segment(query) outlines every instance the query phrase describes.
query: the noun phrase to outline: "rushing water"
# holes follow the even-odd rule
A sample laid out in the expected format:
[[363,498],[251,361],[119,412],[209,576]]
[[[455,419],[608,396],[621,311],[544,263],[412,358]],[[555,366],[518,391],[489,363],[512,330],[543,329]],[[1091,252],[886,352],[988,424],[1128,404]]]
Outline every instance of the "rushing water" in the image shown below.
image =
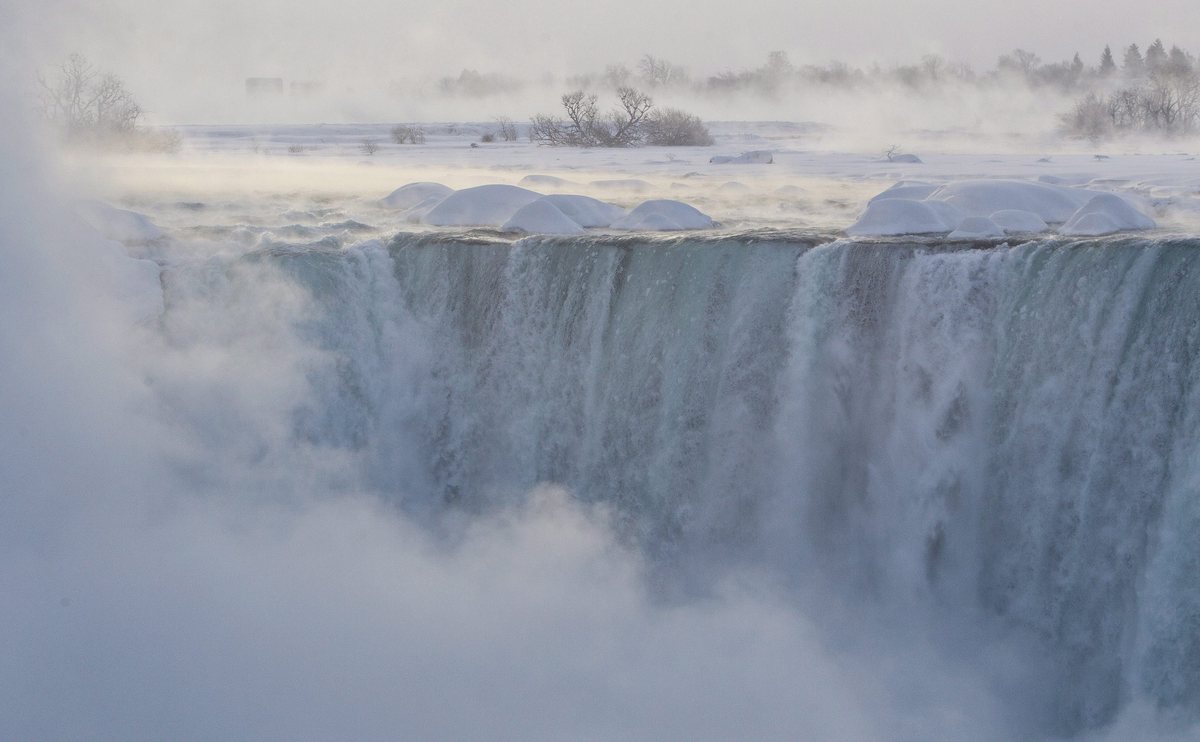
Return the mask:
[[[968,619],[992,633],[1019,632],[1047,661],[1029,672],[1050,681],[1042,732],[1070,735],[1105,724],[1135,699],[1190,717],[1200,712],[1200,245],[1192,239],[1051,240],[1012,246],[861,243],[792,236],[500,241],[404,235],[344,250],[278,250],[166,271],[167,342],[186,348],[200,333],[241,354],[285,329],[300,339],[297,399],[274,400],[289,411],[282,437],[301,444],[332,482],[369,489],[422,517],[488,511],[548,481],[613,510],[621,533],[670,574],[686,574],[693,590],[713,564],[751,564],[796,585],[819,580],[868,605]],[[249,432],[245,441],[212,441],[260,461],[271,460],[272,443]],[[186,395],[167,392],[181,417],[188,414]],[[251,299],[270,285],[270,305]]]

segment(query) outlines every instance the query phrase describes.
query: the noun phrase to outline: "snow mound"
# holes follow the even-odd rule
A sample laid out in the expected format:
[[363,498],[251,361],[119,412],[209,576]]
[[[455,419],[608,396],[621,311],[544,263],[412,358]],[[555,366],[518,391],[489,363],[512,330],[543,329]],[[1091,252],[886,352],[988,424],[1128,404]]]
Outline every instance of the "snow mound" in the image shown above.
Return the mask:
[[765,150],[757,150],[743,153],[739,155],[717,155],[712,157],[709,162],[712,164],[773,164],[773,155],[771,151]]
[[1090,236],[1109,234],[1120,231],[1150,229],[1157,225],[1154,221],[1140,212],[1125,199],[1115,194],[1100,194],[1095,196],[1075,212],[1059,231],[1065,235]]
[[543,196],[539,201],[550,203],[577,224],[583,227],[608,227],[615,221],[624,216],[626,212],[623,208],[587,196],[563,194]]
[[891,199],[923,200],[939,188],[937,184],[926,183],[917,181],[907,181],[901,180],[871,199],[870,202]]
[[711,218],[686,203],[665,199],[657,199],[644,202],[636,207],[625,216],[610,224],[613,229],[645,231],[667,231],[705,229],[712,228],[714,224]]
[[1033,212],[1013,209],[995,211],[989,218],[1007,233],[1039,233],[1047,230],[1048,226],[1044,220]]
[[532,188],[555,189],[567,189],[572,187],[576,187],[581,184],[560,177],[540,174],[532,174],[524,177],[517,184],[521,186]]
[[957,206],[968,216],[987,216],[1000,210],[1016,210],[1032,212],[1048,223],[1064,223],[1082,206],[1099,192],[1036,182],[994,179],[959,181],[944,185],[928,196],[928,200],[942,200]]
[[847,230],[847,234],[854,236],[874,236],[908,234],[921,234],[947,232],[952,229],[937,210],[928,202],[906,199],[886,199],[869,203],[861,217]]
[[418,224],[423,222],[426,215],[447,197],[438,195],[430,195],[419,203],[404,211],[403,216],[403,220],[408,223]]
[[507,232],[521,232],[539,234],[558,234],[563,235],[580,234],[584,232],[583,228],[546,199],[539,199],[520,208],[500,229]]
[[730,193],[735,192],[747,192],[751,189],[746,185],[736,181],[730,181],[723,184],[717,188],[718,192]]
[[542,194],[512,185],[492,184],[459,190],[451,194],[430,209],[422,218],[423,223],[436,226],[499,226],[505,224],[519,209],[541,198]]
[[107,239],[129,244],[142,244],[163,238],[166,234],[146,216],[136,212],[116,208],[100,201],[88,200],[76,203],[75,212],[89,225]]
[[899,154],[893,155],[886,160],[891,163],[912,164],[923,164],[923,162],[917,155],[905,153],[907,154]]
[[924,200],[923,203],[927,204],[942,220],[945,225],[947,230],[952,230],[957,228],[967,216],[960,208],[949,202]]
[[433,182],[413,182],[400,187],[379,202],[386,207],[396,209],[410,209],[423,203],[434,197],[441,199],[453,193],[453,189],[441,184]]
[[949,234],[948,239],[956,240],[989,239],[1003,237],[1005,233],[1003,229],[989,218],[972,216],[965,218],[962,222],[954,231]]
[[643,180],[635,179],[608,179],[604,180],[596,180],[589,183],[591,187],[609,190],[615,190],[637,192],[643,192],[653,189],[652,184]]

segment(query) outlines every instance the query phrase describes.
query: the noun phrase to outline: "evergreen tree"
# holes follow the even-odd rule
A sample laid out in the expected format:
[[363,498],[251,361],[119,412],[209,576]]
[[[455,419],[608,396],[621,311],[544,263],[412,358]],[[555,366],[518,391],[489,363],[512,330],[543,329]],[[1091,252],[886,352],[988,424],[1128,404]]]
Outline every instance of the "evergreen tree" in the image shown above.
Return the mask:
[[1130,45],[1125,52],[1123,64],[1123,68],[1126,74],[1132,76],[1139,76],[1144,72],[1145,64],[1141,53],[1136,43]]
[[1110,46],[1106,45],[1102,54],[1099,69],[1101,76],[1107,77],[1112,75],[1116,70],[1116,64]]
[[1163,66],[1167,60],[1167,53],[1161,39],[1156,39],[1148,49],[1145,56],[1145,65],[1148,70],[1152,72]]
[[1169,53],[1166,65],[1166,69],[1174,74],[1185,76],[1191,73],[1193,69],[1192,62],[1184,51],[1177,46],[1173,45]]
[[1077,51],[1073,58],[1070,66],[1072,77],[1078,79],[1082,74],[1084,70],[1084,65]]

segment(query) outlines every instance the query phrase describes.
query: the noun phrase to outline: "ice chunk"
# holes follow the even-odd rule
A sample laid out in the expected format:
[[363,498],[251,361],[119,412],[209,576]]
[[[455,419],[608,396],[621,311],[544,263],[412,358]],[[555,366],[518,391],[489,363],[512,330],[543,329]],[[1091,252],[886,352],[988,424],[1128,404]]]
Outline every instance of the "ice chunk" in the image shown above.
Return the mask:
[[937,211],[928,202],[905,199],[886,199],[869,203],[866,209],[857,222],[847,229],[847,233],[854,236],[871,236],[936,233],[948,232],[951,228]]
[[765,150],[757,150],[743,153],[735,156],[731,155],[717,155],[712,157],[709,162],[712,164],[773,164],[773,155],[771,151]]
[[1156,225],[1154,220],[1144,215],[1125,199],[1116,194],[1100,194],[1093,197],[1074,214],[1070,218],[1059,231],[1065,235],[1101,235],[1127,230],[1153,229]]
[[949,234],[948,239],[956,240],[989,239],[1003,237],[1005,233],[1003,229],[989,218],[972,216],[965,218],[957,228]]
[[615,221],[625,215],[626,211],[621,207],[586,196],[563,194],[556,194],[543,197],[540,201],[548,202],[579,225],[585,227],[608,227]]
[[88,224],[107,239],[129,244],[143,244],[165,237],[163,231],[149,220],[146,216],[136,212],[120,209],[99,201],[87,200],[76,203],[75,208],[77,214]]
[[502,226],[502,230],[508,232],[522,232],[538,234],[579,234],[585,232],[582,227],[545,199],[539,199],[521,208]]
[[389,208],[406,210],[427,202],[434,197],[441,199],[453,193],[453,189],[439,183],[431,182],[413,182],[400,187],[381,200],[382,205]]
[[665,199],[657,199],[644,202],[636,207],[627,215],[612,223],[611,227],[615,229],[647,231],[665,231],[706,229],[714,227],[712,219],[693,207],[683,202]]
[[498,227],[506,223],[519,209],[541,198],[542,194],[512,185],[494,184],[465,189],[454,192],[428,211],[422,219],[424,223],[436,226],[491,226]]
[[1007,233],[1039,233],[1047,230],[1048,226],[1044,220],[1033,212],[1013,209],[995,211],[989,218]]

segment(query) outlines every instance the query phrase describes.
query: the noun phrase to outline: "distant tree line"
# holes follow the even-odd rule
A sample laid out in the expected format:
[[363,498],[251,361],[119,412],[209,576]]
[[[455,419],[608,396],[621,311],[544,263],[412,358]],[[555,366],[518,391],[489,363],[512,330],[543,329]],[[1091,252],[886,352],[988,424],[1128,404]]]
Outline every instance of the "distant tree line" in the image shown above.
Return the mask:
[[[1019,48],[1000,56],[993,68],[982,70],[935,55],[925,55],[914,63],[888,66],[855,67],[837,60],[823,65],[796,65],[784,51],[770,51],[761,65],[743,70],[727,70],[706,76],[695,76],[682,66],[648,53],[631,67],[615,63],[598,72],[569,76],[562,81],[571,90],[585,91],[585,96],[628,89],[718,97],[734,95],[785,96],[791,92],[819,87],[868,92],[897,86],[918,96],[969,87],[1003,89],[1019,84],[1033,91],[1046,91],[1069,98],[1072,108],[1061,117],[1066,134],[1095,139],[1131,133],[1151,133],[1171,136],[1194,133],[1199,129],[1197,96],[1200,67],[1193,56],[1182,49],[1156,40],[1143,50],[1133,43],[1115,53],[1107,45],[1090,65],[1078,52],[1067,60],[1047,62],[1031,51]],[[524,84],[510,77],[465,71],[456,78],[444,78],[441,90],[458,95],[483,95],[512,92]]]

